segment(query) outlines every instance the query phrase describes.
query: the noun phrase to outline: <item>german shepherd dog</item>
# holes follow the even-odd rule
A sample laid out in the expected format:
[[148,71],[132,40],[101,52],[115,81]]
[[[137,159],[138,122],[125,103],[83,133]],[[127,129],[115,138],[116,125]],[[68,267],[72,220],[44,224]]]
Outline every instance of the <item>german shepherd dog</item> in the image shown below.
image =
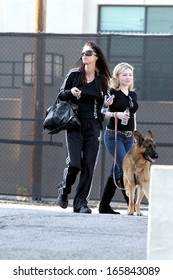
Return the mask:
[[[135,210],[137,215],[143,215],[140,211],[140,206],[144,194],[149,202],[149,194],[150,172],[150,166],[152,162],[153,164],[158,157],[158,155],[156,152],[156,146],[151,131],[148,131],[144,138],[138,131],[134,131],[135,142],[130,151],[126,155],[123,161],[123,177],[126,193],[129,197],[129,204],[127,214],[129,215],[133,215]],[[137,199],[135,205],[134,204],[135,196],[135,192],[137,188]]]

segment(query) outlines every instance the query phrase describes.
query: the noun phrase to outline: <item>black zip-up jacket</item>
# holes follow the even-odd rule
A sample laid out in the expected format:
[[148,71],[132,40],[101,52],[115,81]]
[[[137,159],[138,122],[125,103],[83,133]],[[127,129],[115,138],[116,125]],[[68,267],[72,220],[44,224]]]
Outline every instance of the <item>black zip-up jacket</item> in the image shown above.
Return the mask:
[[[64,101],[75,103],[77,104],[78,103],[78,99],[74,96],[72,95],[71,90],[73,87],[77,87],[80,85],[81,77],[81,69],[80,67],[78,68],[74,68],[70,70],[67,74],[63,83],[59,91],[58,98],[59,100]],[[98,118],[102,129],[102,124],[104,117],[101,111],[102,105],[103,107],[104,96],[107,95],[107,92],[103,92],[102,88],[101,87],[101,79],[97,73],[96,73],[95,77],[95,81],[97,93],[98,99],[97,97],[98,103]]]

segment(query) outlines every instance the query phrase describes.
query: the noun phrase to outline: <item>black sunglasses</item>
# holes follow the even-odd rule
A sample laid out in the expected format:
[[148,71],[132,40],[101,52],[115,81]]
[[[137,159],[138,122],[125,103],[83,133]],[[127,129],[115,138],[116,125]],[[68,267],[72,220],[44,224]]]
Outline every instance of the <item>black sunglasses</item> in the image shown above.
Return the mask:
[[87,56],[97,55],[96,54],[93,50],[85,50],[87,51],[82,52],[82,56],[86,55]]

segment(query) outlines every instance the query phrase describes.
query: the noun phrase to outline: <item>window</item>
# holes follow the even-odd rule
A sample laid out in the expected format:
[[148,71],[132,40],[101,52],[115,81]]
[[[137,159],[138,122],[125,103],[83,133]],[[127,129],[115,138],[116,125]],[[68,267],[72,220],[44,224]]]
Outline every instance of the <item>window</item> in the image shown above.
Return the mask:
[[168,33],[173,34],[173,6],[168,7],[160,6],[162,7],[142,6],[99,6],[99,15],[98,32],[116,32],[123,33],[127,32],[132,33],[130,32],[137,33]]
[[[52,85],[53,83],[54,76],[58,77],[62,77],[63,75],[63,56],[55,54],[45,54],[45,84],[48,85]],[[32,53],[26,53],[28,54],[24,54],[24,82],[22,82],[26,85],[33,85],[34,83],[34,54]]]
[[169,33],[173,34],[173,7],[151,7],[147,9],[147,33]]
[[143,33],[144,31],[144,7],[128,7],[122,6],[124,7],[116,6],[101,6],[100,8],[100,12],[99,19],[100,17],[99,31],[106,32],[114,32],[112,31],[119,32],[138,32]]
[[18,61],[0,61],[0,88],[16,88],[16,89],[20,87],[22,80],[22,62]]
[[34,54],[25,54],[24,57],[24,84],[33,84],[34,82]]

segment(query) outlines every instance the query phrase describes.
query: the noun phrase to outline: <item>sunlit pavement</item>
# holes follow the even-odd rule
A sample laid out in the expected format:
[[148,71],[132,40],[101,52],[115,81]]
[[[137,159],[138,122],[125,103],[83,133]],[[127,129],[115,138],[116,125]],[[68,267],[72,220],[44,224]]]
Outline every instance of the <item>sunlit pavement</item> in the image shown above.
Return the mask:
[[121,213],[121,215],[116,215],[98,214],[97,202],[91,202],[92,214],[85,214],[73,213],[72,202],[69,203],[70,207],[63,209],[58,206],[54,203],[50,204],[43,203],[9,202],[0,201],[0,259],[8,260],[25,260],[29,259],[34,260],[74,260],[78,259],[83,260],[119,260],[124,259],[128,260],[139,259],[137,260],[146,259],[147,241],[148,208],[142,206],[143,216],[127,216],[127,208],[125,204],[112,203],[113,208]]

